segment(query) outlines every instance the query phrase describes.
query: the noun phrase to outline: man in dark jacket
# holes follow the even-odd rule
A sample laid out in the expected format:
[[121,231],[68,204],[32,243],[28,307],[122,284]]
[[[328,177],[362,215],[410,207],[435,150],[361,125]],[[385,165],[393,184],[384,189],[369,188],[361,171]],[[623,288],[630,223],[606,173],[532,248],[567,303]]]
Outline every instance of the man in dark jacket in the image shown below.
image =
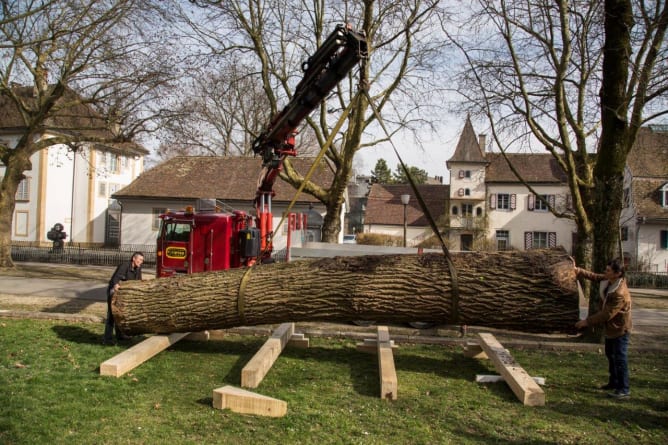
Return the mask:
[[124,340],[129,338],[121,333],[115,325],[111,308],[111,302],[113,294],[120,288],[120,282],[130,280],[142,280],[141,268],[144,258],[143,252],[134,252],[129,262],[124,262],[117,267],[110,280],[107,291],[107,302],[108,310],[105,325],[103,344],[108,345],[114,344],[113,337],[114,330],[116,331],[116,340]]

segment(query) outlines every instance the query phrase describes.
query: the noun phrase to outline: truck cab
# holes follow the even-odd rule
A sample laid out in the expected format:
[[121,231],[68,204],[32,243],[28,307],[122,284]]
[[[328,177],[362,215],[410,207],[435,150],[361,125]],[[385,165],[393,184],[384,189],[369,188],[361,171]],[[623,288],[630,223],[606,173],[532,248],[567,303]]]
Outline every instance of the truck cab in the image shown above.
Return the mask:
[[210,211],[196,212],[189,206],[185,210],[176,212],[169,211],[161,215],[161,225],[157,241],[156,277],[167,277],[179,274],[188,274],[242,267],[251,264],[260,256],[259,230],[249,226],[251,218],[244,212],[238,211],[227,213]]

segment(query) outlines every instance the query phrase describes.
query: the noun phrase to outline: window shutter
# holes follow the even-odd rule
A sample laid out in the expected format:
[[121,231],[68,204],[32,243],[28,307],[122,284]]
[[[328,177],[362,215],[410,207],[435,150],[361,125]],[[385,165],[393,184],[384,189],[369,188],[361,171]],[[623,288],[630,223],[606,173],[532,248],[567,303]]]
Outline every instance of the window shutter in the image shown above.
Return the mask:
[[463,179],[465,174],[464,170],[459,170],[459,172],[458,176],[461,180],[462,177]]
[[458,191],[458,196],[463,196],[464,194],[464,189],[462,188],[461,187]]
[[528,250],[532,248],[533,244],[533,233],[531,232],[525,232],[524,236],[525,242],[525,250]]
[[536,195],[530,194],[528,196],[528,209],[529,211],[533,211],[534,210],[535,196]]
[[556,247],[556,242],[557,238],[556,236],[556,232],[549,232],[548,235],[548,246],[549,248],[553,248]]
[[496,207],[497,199],[496,194],[490,194],[489,205],[490,209],[495,209]]
[[511,210],[515,210],[516,208],[516,194],[511,194],[510,197],[510,208]]

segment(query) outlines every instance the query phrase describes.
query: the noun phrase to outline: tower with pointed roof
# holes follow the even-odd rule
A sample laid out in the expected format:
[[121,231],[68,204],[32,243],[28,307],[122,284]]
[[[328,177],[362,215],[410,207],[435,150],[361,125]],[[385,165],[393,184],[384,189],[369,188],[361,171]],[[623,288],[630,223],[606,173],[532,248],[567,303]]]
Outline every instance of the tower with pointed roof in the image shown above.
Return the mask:
[[484,151],[485,135],[477,137],[468,115],[453,156],[445,162],[450,173],[450,203],[449,216],[450,223],[449,244],[453,250],[472,250],[474,238],[484,234],[486,229],[484,220],[486,195],[485,180],[486,167],[490,163],[486,160]]

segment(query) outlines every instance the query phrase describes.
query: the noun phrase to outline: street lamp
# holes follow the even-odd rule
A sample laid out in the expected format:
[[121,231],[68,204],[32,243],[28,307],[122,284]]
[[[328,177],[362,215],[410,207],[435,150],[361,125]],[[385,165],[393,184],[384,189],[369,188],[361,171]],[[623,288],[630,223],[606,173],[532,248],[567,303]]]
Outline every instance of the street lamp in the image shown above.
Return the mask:
[[401,201],[404,207],[403,218],[404,222],[403,239],[403,247],[407,247],[407,206],[409,202],[410,198],[410,195],[406,194],[402,194],[401,197]]

